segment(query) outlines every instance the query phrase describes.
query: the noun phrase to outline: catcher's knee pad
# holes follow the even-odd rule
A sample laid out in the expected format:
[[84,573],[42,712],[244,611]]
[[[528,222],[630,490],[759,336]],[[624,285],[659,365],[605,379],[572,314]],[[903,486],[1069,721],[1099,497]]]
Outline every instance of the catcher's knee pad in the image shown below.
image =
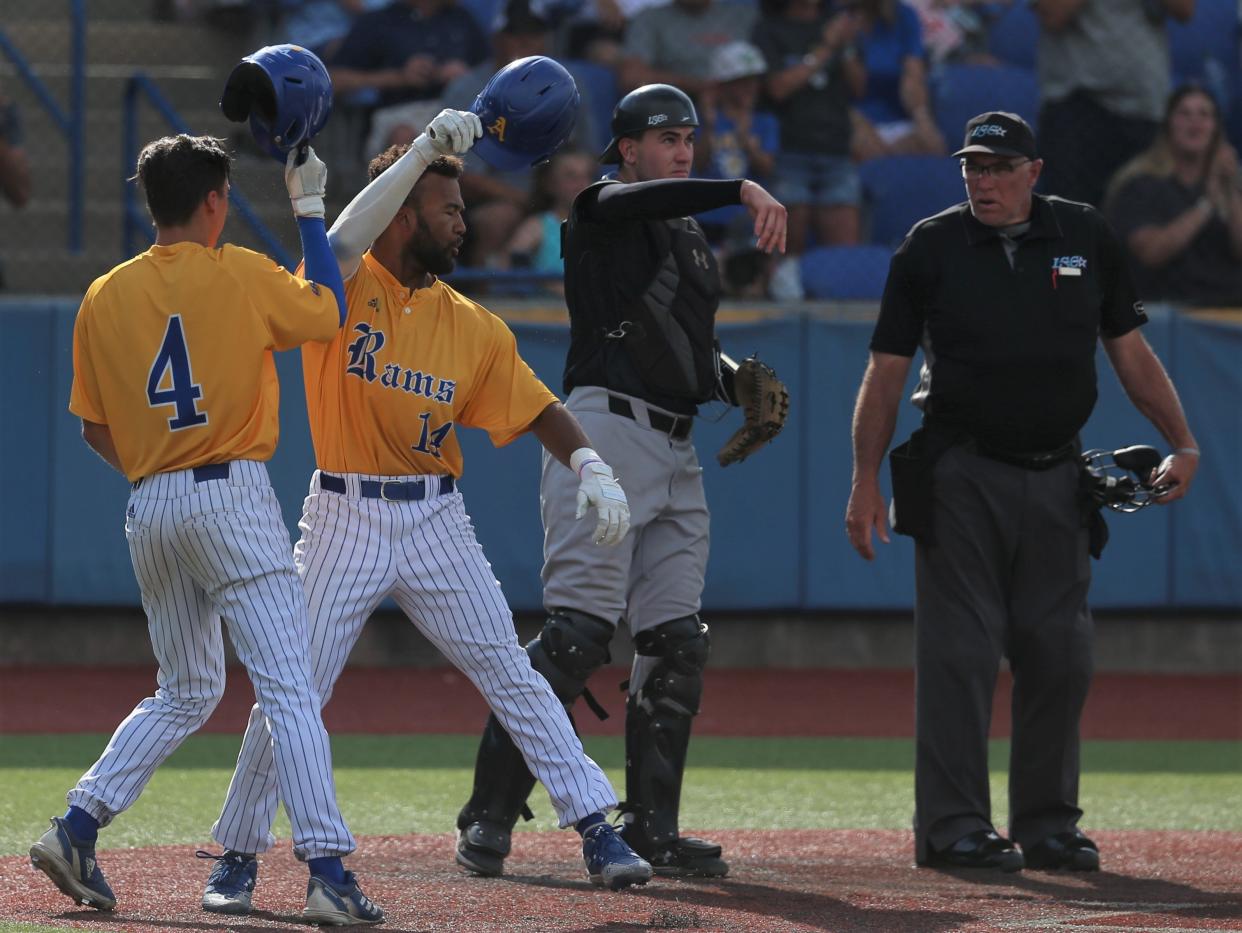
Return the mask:
[[533,668],[546,678],[560,701],[567,706],[573,703],[583,692],[590,675],[610,659],[609,645],[613,635],[613,625],[598,617],[571,609],[559,609],[551,612],[540,634],[526,646]]
[[710,639],[708,627],[695,615],[673,620],[637,634],[634,639],[635,650],[638,655],[658,659],[647,670],[642,682],[631,685],[631,694],[640,707],[653,711],[657,709],[689,717],[697,715],[703,687],[702,673],[710,653]]

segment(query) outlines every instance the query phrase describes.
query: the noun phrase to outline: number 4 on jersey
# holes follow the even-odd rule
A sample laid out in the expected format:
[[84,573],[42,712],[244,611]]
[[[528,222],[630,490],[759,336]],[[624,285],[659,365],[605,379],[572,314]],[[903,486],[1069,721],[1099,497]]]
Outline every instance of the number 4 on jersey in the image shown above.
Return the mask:
[[[175,405],[175,414],[169,418],[169,427],[173,431],[208,423],[208,414],[197,409],[196,401],[202,397],[202,386],[194,383],[188,349],[184,337],[181,316],[177,314],[170,317],[161,347],[152,364],[147,382],[147,396],[151,407]],[[159,388],[164,381],[167,373],[167,388]]]

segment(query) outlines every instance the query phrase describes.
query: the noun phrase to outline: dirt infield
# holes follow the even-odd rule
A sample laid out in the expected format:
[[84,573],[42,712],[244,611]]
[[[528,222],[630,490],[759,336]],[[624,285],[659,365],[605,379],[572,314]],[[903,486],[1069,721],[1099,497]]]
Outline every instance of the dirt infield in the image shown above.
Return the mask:
[[[388,913],[387,931],[592,931],[599,933],[661,929],[729,931],[943,931],[1028,930],[1121,931],[1242,930],[1242,876],[1237,859],[1242,833],[1100,832],[1105,871],[1087,874],[1024,872],[1013,875],[916,869],[912,864],[909,832],[814,831],[782,832],[735,831],[712,834],[724,844],[732,865],[731,877],[707,883],[657,879],[645,888],[615,894],[591,887],[582,870],[573,833],[521,834],[504,879],[479,879],[453,865],[451,835],[364,838],[350,862],[364,880],[364,888]],[[305,872],[285,847],[263,857],[255,914],[230,922],[197,909],[210,863],[194,859],[192,847],[176,847],[100,852],[120,905],[112,915],[75,907],[21,857],[0,858],[0,920],[143,933],[220,930],[249,931],[295,928],[303,901]]]
[[[695,735],[738,736],[838,736],[909,737],[913,729],[913,673],[907,670],[707,669],[702,711],[695,721]],[[1086,739],[1242,739],[1242,676],[1235,674],[1187,675],[1102,673],[1095,676],[1083,719],[1082,734]],[[330,733],[477,733],[487,717],[487,706],[469,681],[454,669],[346,668],[323,715]],[[110,732],[155,685],[154,667],[86,668],[9,667],[0,669],[0,733]],[[243,669],[230,669],[225,697],[202,731],[241,734],[254,697]],[[577,722],[585,734],[622,734],[623,705],[617,686],[627,672],[607,668],[594,677],[590,687],[614,715],[602,723],[590,715],[580,715]],[[1003,673],[998,683],[992,734],[1000,737],[1009,735],[1009,676]],[[62,689],[69,673],[76,690]],[[84,707],[80,697],[92,697]]]

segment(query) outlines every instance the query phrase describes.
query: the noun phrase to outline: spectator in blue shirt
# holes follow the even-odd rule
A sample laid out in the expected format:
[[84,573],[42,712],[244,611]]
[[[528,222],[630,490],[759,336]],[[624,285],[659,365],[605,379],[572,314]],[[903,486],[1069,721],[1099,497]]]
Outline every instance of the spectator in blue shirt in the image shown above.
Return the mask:
[[397,0],[382,9],[358,16],[329,67],[336,95],[344,95],[367,89],[377,91],[379,109],[372,117],[373,131],[366,145],[368,157],[379,150],[394,124],[403,123],[421,130],[440,109],[439,98],[448,83],[488,57],[488,39],[472,14],[453,0]]
[[853,154],[859,161],[887,155],[904,154],[944,155],[946,147],[932,114],[927,76],[926,57],[919,18],[914,10],[898,0],[859,0],[858,7],[861,17],[859,40],[867,75],[866,92],[855,108]]

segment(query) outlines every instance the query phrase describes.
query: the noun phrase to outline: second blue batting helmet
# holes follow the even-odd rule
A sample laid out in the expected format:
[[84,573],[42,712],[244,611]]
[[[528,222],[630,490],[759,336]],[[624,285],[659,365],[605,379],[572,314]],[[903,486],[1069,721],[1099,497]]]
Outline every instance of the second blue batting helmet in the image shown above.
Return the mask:
[[566,141],[573,129],[580,101],[579,93],[573,78],[561,64],[546,56],[531,56],[514,61],[496,73],[480,93],[470,109],[480,117],[484,133],[471,150],[495,169],[510,171],[544,162]]
[[261,148],[284,164],[289,151],[313,138],[325,125],[331,112],[333,93],[331,80],[323,63],[314,53],[296,45],[284,44],[261,48],[238,63],[228,77],[220,103],[224,116],[234,122],[249,121],[252,134]]

